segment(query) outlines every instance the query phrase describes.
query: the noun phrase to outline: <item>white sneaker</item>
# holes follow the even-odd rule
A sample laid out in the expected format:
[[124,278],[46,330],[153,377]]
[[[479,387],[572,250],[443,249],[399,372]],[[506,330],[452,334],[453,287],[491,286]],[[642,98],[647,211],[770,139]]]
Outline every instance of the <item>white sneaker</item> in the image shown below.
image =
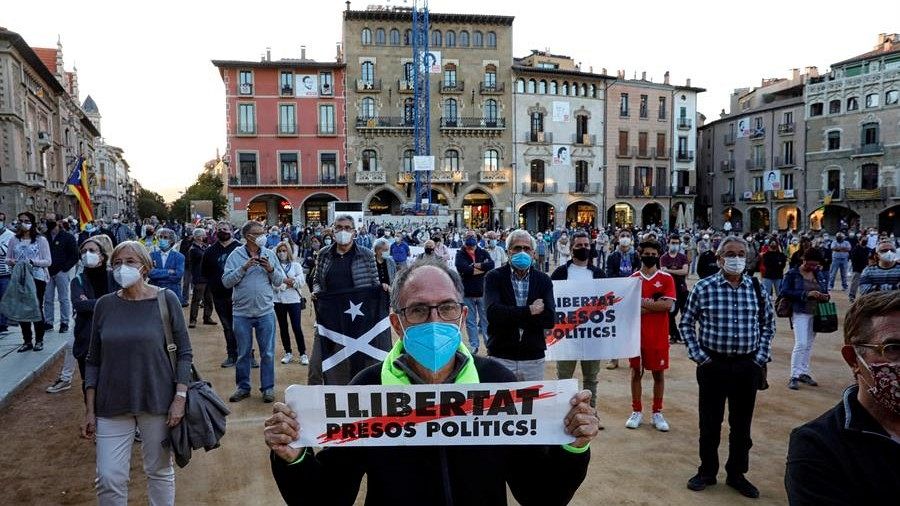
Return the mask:
[[662,432],[669,432],[669,425],[661,412],[657,412],[652,414],[652,425],[658,430]]
[[283,364],[288,364],[292,361],[293,357],[292,353],[286,353],[281,360],[282,365]]
[[625,425],[625,427],[630,429],[634,429],[638,428],[641,424],[643,420],[643,416],[641,412],[633,412],[628,419]]
[[309,359],[307,355],[306,354],[302,354],[300,357],[300,364],[306,366],[310,365],[309,364]]
[[46,389],[46,393],[58,393],[67,390],[71,388],[71,381],[66,381],[62,379],[57,379],[54,384]]

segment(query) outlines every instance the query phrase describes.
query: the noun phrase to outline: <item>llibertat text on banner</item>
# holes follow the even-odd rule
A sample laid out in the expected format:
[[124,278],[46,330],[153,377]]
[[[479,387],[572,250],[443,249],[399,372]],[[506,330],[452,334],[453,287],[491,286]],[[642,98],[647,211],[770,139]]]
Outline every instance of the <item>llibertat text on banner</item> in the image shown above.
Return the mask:
[[364,385],[344,386],[322,385],[290,385],[285,392],[286,402],[296,414],[300,427],[298,440],[290,444],[295,448],[310,447],[411,446],[521,445],[570,444],[576,439],[565,432],[564,418],[571,408],[570,400],[578,391],[577,379],[530,382],[420,385]]
[[594,360],[635,357],[640,355],[640,310],[641,286],[639,278],[611,278],[605,279],[554,281],[555,313],[555,324],[553,328],[545,331],[547,349],[546,360]]

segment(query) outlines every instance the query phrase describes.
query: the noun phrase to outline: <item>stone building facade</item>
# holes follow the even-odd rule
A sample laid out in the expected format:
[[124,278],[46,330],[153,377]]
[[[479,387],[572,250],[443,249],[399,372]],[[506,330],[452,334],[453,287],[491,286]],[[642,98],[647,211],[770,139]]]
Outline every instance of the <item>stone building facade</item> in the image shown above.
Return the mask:
[[515,60],[512,68],[514,84],[513,144],[514,148],[513,198],[518,217],[516,225],[532,230],[544,230],[565,226],[599,226],[602,221],[603,171],[605,163],[605,143],[606,88],[612,80],[609,76],[582,71],[572,58],[534,50],[529,56]]
[[[435,158],[435,169],[431,177],[431,202],[441,205],[449,221],[468,226],[514,225],[515,221],[511,177],[513,163],[511,118],[513,114],[511,82],[512,44],[512,16],[430,13],[429,50],[435,57],[430,73],[430,152]],[[373,7],[366,10],[349,10],[343,12],[343,39],[347,89],[347,164],[349,176],[349,200],[362,202],[366,214],[400,214],[401,206],[415,201],[413,162],[413,75],[411,39],[412,13],[408,7]]]
[[[136,210],[134,206],[133,187],[129,164],[125,158],[123,149],[109,144],[103,137],[97,137],[95,143],[94,166],[90,168],[91,180],[91,198],[96,216],[110,220],[114,214],[130,219],[136,218]],[[95,127],[100,131],[102,116],[96,103],[89,94],[82,105],[82,109]]]
[[831,72],[811,80],[805,89],[806,121],[808,130],[807,149],[807,209],[810,228],[831,231],[847,227],[873,227],[900,235],[900,192],[897,187],[900,183],[900,34],[879,34],[876,46],[868,52],[832,65]]
[[700,155],[698,223],[721,229],[729,221],[734,230],[794,230],[803,227],[807,189],[805,184],[804,155],[806,148],[806,131],[803,109],[803,89],[809,77],[817,75],[815,67],[809,67],[804,74],[795,69],[790,78],[764,79],[759,87],[737,89],[731,95],[729,112],[700,128]]
[[606,223],[615,226],[631,226],[644,227],[654,225],[665,227],[688,226],[693,222],[694,200],[696,193],[696,130],[699,117],[696,110],[696,95],[706,90],[690,86],[689,79],[684,86],[670,85],[668,71],[661,83],[651,82],[643,72],[641,78],[625,79],[625,71],[619,71],[616,80],[609,85],[606,94],[606,152],[605,189]]
[[68,190],[66,181],[76,158],[81,155],[92,167],[94,162],[94,141],[101,134],[81,108],[78,99],[77,71],[68,72],[64,68],[62,45],[58,44],[57,48],[31,48],[19,34],[0,27],[0,209],[10,215],[27,210],[39,215],[50,211],[76,215],[75,199]]

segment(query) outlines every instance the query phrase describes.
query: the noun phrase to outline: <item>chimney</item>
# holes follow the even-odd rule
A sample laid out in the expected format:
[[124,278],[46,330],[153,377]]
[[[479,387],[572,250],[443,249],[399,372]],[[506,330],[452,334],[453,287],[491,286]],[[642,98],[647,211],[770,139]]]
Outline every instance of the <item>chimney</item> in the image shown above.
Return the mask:
[[642,71],[642,75],[641,80],[646,81],[646,71]]
[[619,70],[617,70],[617,78],[620,79],[624,79],[625,77],[625,70],[623,69]]
[[589,72],[592,73],[593,73],[593,67],[591,66],[589,66]]
[[306,60],[306,47],[305,45],[301,45],[300,58],[302,60]]
[[666,85],[669,85],[670,83],[670,72],[667,70],[664,74],[664,82],[662,82]]
[[605,67],[601,69],[601,74],[606,75],[607,73],[607,67],[606,69]]
[[810,78],[814,78],[819,76],[817,67],[815,66],[809,66],[805,68],[806,73]]
[[792,78],[790,78],[794,81],[796,81],[800,79],[800,73],[799,68],[793,68],[792,71]]
[[271,61],[271,47],[266,47],[266,61]]
[[339,42],[337,43],[336,44],[336,62],[342,62],[343,60],[342,46],[340,42]]
[[350,8],[351,2],[348,0],[345,3],[346,7],[346,11],[350,11]]
[[691,87],[691,78],[687,78],[686,81],[686,87]]

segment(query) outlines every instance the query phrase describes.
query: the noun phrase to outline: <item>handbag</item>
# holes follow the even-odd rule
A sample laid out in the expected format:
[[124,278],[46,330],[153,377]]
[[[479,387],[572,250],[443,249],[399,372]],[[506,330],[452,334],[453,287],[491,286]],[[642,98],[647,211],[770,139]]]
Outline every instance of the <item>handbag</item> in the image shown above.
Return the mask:
[[793,305],[792,301],[780,294],[776,297],[775,306],[775,312],[778,317],[787,318],[791,318],[793,314]]
[[35,281],[33,275],[33,268],[29,261],[20,261],[12,269],[9,284],[0,301],[0,312],[12,321],[21,322],[37,322],[42,320],[41,311],[38,301]]
[[834,302],[821,302],[816,305],[813,320],[813,331],[817,333],[830,333],[835,332],[838,328],[838,320],[836,306]]
[[[170,446],[179,467],[185,467],[190,461],[192,449],[203,448],[207,451],[217,448],[226,428],[226,418],[230,413],[225,403],[218,395],[208,381],[202,380],[193,364],[191,368],[192,379],[188,386],[184,416],[180,423],[169,430],[170,439],[165,443]],[[174,342],[169,310],[165,298],[166,289],[161,288],[156,295],[162,320],[166,343],[166,348],[173,374],[177,374],[176,359],[177,346]]]

